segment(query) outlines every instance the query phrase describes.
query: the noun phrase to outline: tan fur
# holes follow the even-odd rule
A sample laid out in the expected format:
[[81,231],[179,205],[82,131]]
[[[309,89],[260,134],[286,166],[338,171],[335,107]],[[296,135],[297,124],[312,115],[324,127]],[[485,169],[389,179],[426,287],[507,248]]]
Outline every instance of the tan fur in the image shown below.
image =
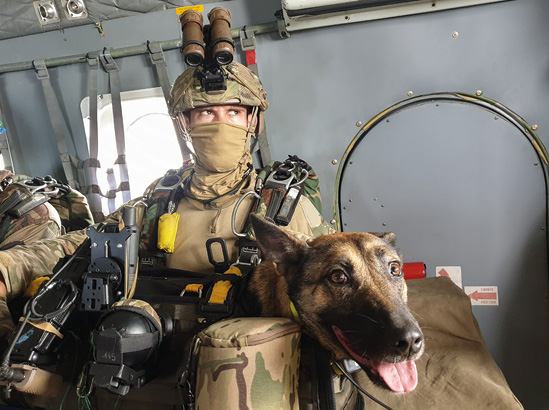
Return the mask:
[[[294,303],[305,331],[315,338],[337,359],[349,358],[349,354],[334,334],[332,327],[345,328],[352,338],[354,333],[360,333],[369,325],[376,326],[381,329],[392,328],[399,334],[416,327],[420,335],[419,327],[406,306],[406,286],[402,277],[391,274],[390,267],[394,264],[402,267],[402,260],[399,252],[394,246],[395,234],[340,233],[318,237],[306,243],[284,232],[272,224],[253,218],[252,223],[265,260],[255,271],[250,282],[250,289],[259,301],[263,316],[282,316],[291,318],[290,301]],[[357,344],[365,343],[360,353],[378,360],[406,360],[392,351],[395,343],[384,341],[375,341],[375,348],[369,348],[370,339],[378,338],[377,332],[373,331],[358,339]],[[343,271],[350,282],[342,285],[333,281],[334,272],[338,278]],[[421,354],[423,350],[413,355],[412,359]]]

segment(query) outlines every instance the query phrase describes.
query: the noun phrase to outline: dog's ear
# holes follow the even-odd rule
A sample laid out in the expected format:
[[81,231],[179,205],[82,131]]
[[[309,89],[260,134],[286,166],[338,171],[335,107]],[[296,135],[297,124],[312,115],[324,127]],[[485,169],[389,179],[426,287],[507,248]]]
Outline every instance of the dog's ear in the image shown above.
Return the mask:
[[257,241],[264,255],[272,261],[278,264],[285,263],[296,263],[302,258],[302,254],[307,246],[307,244],[291,235],[286,232],[274,224],[251,213],[250,218]]
[[393,246],[396,246],[396,235],[392,232],[385,233],[375,232],[371,232],[371,234],[383,239]]

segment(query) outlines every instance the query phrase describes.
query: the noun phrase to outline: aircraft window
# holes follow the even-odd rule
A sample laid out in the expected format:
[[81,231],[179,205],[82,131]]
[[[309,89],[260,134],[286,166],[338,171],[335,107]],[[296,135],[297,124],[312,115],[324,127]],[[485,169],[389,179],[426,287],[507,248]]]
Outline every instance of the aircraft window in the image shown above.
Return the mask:
[[[148,185],[156,179],[164,175],[168,169],[179,168],[182,163],[182,159],[176,133],[168,113],[166,103],[160,87],[151,89],[121,92],[122,110],[125,136],[126,156],[132,198],[142,195]],[[98,96],[98,156],[101,166],[98,170],[97,177],[101,190],[105,195],[109,190],[109,184],[107,180],[107,170],[113,168],[117,187],[120,182],[119,167],[114,165],[117,155],[113,118],[111,94],[103,94]],[[90,136],[89,96],[81,101],[81,107],[88,144]],[[118,191],[116,199],[116,208],[123,204],[122,195]],[[102,198],[104,212],[108,213],[107,198]]]

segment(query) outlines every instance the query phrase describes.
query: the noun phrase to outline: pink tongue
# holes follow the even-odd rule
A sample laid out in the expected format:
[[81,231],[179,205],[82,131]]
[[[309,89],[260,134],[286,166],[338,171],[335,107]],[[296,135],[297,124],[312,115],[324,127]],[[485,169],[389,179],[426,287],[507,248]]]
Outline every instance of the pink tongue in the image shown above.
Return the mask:
[[339,340],[355,360],[371,368],[372,372],[380,376],[389,388],[395,392],[408,392],[412,391],[416,388],[418,381],[417,369],[414,361],[407,361],[396,363],[377,362],[368,359],[357,354],[351,349],[347,340],[342,331],[335,326],[331,326]]
[[408,392],[413,391],[416,387],[418,382],[416,364],[412,361],[404,361],[406,362],[391,363],[370,362],[373,372],[378,374],[384,381],[390,389],[396,392]]

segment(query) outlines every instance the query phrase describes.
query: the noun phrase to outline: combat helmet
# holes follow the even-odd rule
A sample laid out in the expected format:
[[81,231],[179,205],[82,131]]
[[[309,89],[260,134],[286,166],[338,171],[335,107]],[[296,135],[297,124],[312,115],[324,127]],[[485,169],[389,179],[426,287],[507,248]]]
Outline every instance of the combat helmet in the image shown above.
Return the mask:
[[257,75],[245,66],[234,61],[229,64],[220,68],[227,74],[227,86],[225,91],[206,92],[202,86],[198,75],[203,68],[202,66],[187,68],[176,80],[171,90],[170,100],[168,105],[169,113],[173,117],[196,108],[213,105],[234,104],[258,108],[258,124],[256,136],[260,134],[264,127],[264,112],[268,107],[268,102],[266,98],[266,93]]

